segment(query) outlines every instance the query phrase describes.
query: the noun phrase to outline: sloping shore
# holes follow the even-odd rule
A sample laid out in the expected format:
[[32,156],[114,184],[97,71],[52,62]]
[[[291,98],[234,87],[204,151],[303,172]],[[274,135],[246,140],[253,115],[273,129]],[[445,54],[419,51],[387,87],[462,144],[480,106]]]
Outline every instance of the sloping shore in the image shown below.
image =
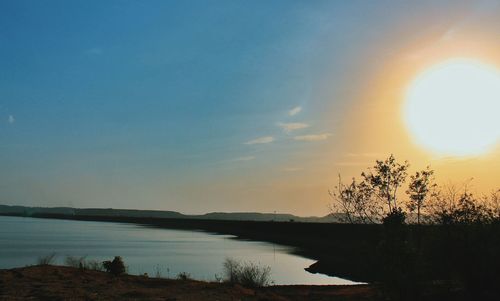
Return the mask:
[[260,300],[276,301],[335,300],[371,300],[376,299],[377,291],[375,287],[367,285],[353,286],[275,286],[253,289],[226,283],[213,283],[190,280],[182,280],[162,279],[128,275],[116,277],[104,272],[84,270],[68,267],[48,266],[35,266],[5,270],[0,270],[0,300],[4,301],[25,300],[42,300],[47,301],[70,300],[74,301],[83,300],[97,300],[101,301],[116,300],[137,300],[190,301],[201,300],[205,301]]

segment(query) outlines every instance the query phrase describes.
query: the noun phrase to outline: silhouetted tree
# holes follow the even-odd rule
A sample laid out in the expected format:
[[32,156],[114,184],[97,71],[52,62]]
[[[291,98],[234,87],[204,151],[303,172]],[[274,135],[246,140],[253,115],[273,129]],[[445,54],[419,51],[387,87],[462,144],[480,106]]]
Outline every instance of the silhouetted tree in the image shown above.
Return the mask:
[[498,189],[493,191],[487,196],[483,197],[483,202],[488,209],[489,209],[490,217],[491,218],[493,222],[500,222],[500,189]]
[[436,186],[433,182],[433,177],[434,171],[427,167],[426,169],[421,171],[417,171],[415,174],[410,176],[410,181],[406,192],[409,197],[408,208],[410,212],[417,211],[417,224],[419,225],[421,221],[421,210],[424,206],[424,202],[428,197],[432,189]]
[[364,181],[373,192],[376,197],[387,205],[390,214],[393,210],[398,210],[397,195],[399,189],[406,180],[409,165],[408,160],[401,164],[396,161],[395,157],[391,154],[385,161],[377,160],[376,165],[367,173],[363,172],[362,175]]
[[464,192],[460,197],[457,205],[455,209],[452,213],[452,218],[453,222],[458,223],[464,224],[481,223],[487,223],[490,219],[491,215],[487,207],[483,204],[479,203],[472,193]]
[[373,202],[373,193],[370,187],[364,182],[357,182],[355,178],[353,178],[350,184],[344,185],[339,174],[339,182],[334,191],[330,189],[329,193],[333,201],[334,201],[330,210],[340,212],[344,215],[344,221],[351,223],[374,223],[376,217],[380,210],[375,202]]
[[[351,184],[344,184],[339,175],[339,183],[333,191],[328,191],[334,202],[330,210],[339,212],[344,214],[346,221],[353,223],[372,223],[381,221],[383,217],[392,213],[397,214],[403,211],[398,205],[397,198],[399,189],[405,182],[409,165],[407,161],[403,163],[398,163],[392,153],[385,161],[377,160],[375,166],[368,171],[361,174],[362,180],[358,182],[353,178]],[[384,204],[388,208],[384,211]]]
[[448,186],[442,188],[433,194],[430,212],[435,222],[439,224],[463,224],[488,223],[492,221],[495,214],[494,212],[495,208],[494,205],[497,201],[498,194],[493,193],[491,199],[487,197],[480,199],[476,198],[472,193],[468,192],[466,184],[462,189],[458,189],[454,186]]
[[[465,296],[465,300],[475,298],[496,300],[500,294],[498,286],[500,279],[500,235],[500,189],[482,197],[477,197],[468,190],[466,185],[459,189],[453,186],[437,187],[434,181],[434,171],[428,167],[411,175],[407,186],[404,185],[408,177],[409,162],[400,163],[391,155],[383,161],[377,160],[375,166],[363,173],[360,182],[354,178],[344,185],[339,175],[339,181],[334,190],[329,192],[334,201],[332,207],[343,213],[346,220],[351,223],[368,223],[381,221],[383,225],[373,227],[381,230],[376,245],[366,257],[363,262],[378,274],[376,276],[388,298],[404,300],[417,300],[422,297],[438,295],[457,297]],[[406,188],[406,209],[410,212],[416,211],[416,226],[406,224],[407,213],[401,208],[399,199],[402,188]],[[422,227],[424,214],[430,218],[431,224]]]

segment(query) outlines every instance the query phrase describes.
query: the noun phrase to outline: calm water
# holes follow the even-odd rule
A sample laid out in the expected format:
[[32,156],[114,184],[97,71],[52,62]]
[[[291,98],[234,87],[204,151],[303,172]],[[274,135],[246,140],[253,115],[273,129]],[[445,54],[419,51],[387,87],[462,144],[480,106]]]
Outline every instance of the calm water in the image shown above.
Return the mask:
[[290,254],[291,249],[267,243],[235,240],[231,236],[210,234],[202,232],[158,229],[129,224],[56,220],[0,216],[0,268],[20,267],[36,263],[38,257],[56,252],[58,263],[63,263],[66,256],[86,256],[90,259],[108,260],[117,255],[122,256],[131,274],[140,274],[147,273],[153,277],[158,269],[164,277],[174,277],[181,272],[189,272],[194,279],[207,280],[214,280],[216,274],[222,275],[222,262],[228,257],[270,266],[272,270],[272,278],[276,284],[353,284],[355,283],[339,278],[309,273],[303,269],[311,264],[313,260]]

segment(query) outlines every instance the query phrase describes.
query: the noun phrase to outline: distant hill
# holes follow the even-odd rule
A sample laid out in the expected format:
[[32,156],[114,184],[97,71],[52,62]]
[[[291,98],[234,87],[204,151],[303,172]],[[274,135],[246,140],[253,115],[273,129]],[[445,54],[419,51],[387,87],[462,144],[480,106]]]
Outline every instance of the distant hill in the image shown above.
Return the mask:
[[284,221],[291,222],[289,221],[304,222],[333,222],[338,221],[338,217],[336,217],[329,215],[322,217],[301,217],[290,214],[268,213],[245,212],[237,213],[214,212],[201,215],[191,215],[190,218],[212,219],[217,220],[236,220],[259,221]]
[[18,206],[0,205],[0,215],[32,216],[38,214],[60,214],[71,215],[94,216],[112,216],[135,217],[145,218],[149,217],[154,218],[200,219],[217,220],[256,221],[269,221],[292,222],[315,222],[319,223],[338,222],[341,215],[327,215],[323,217],[302,217],[289,214],[275,213],[239,212],[230,213],[224,212],[216,212],[199,215],[188,215],[173,211],[147,210],[124,209],[102,208],[82,208],[60,207],[36,207]]

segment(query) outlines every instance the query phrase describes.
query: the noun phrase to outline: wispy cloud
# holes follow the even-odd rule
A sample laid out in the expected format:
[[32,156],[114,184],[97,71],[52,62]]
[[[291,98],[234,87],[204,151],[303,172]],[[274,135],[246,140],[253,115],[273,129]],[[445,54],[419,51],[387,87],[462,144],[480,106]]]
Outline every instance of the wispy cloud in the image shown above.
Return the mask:
[[234,162],[249,161],[254,160],[255,158],[255,156],[244,156],[246,157],[241,157],[233,159],[232,161]]
[[320,134],[316,134],[306,135],[296,136],[295,135],[294,140],[301,141],[309,141],[309,142],[326,140],[332,134],[328,133],[324,133]]
[[283,129],[286,133],[296,130],[303,129],[309,127],[309,125],[305,123],[278,123],[278,126]]
[[275,140],[274,137],[270,136],[263,136],[265,137],[261,137],[245,142],[244,144],[250,145],[257,144],[264,144],[273,142]]
[[300,106],[296,106],[298,107],[295,107],[288,112],[289,116],[294,116],[301,112],[302,111],[302,107]]
[[9,124],[11,124],[15,123],[15,117],[13,115],[9,115],[7,120]]

